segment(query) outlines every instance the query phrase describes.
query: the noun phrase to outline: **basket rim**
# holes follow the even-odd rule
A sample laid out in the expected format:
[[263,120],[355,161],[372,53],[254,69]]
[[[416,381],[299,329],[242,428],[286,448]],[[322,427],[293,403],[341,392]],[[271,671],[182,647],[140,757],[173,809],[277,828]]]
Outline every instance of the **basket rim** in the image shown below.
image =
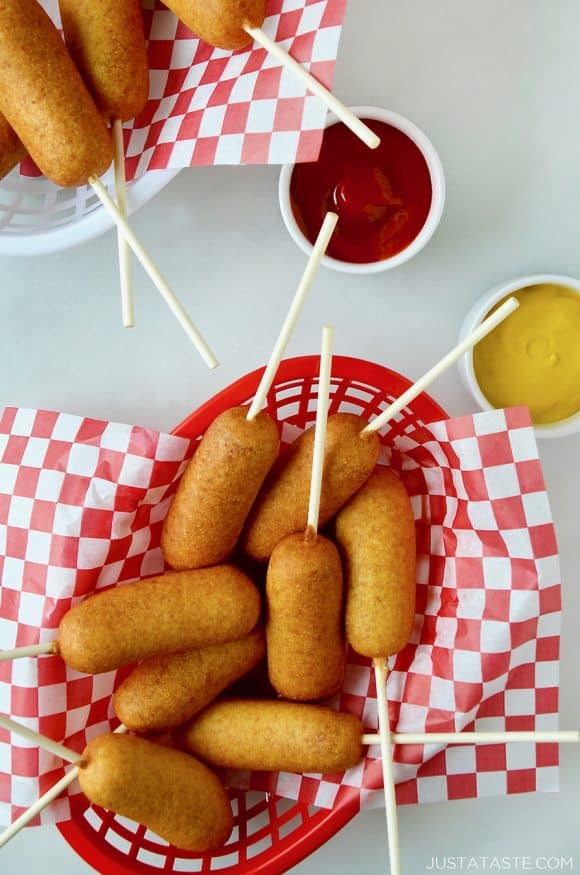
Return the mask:
[[[239,403],[250,397],[258,387],[265,365],[248,373],[227,386],[202,404],[172,429],[172,434],[182,437],[191,437],[205,431],[213,420],[222,410],[224,401]],[[352,356],[333,355],[331,379],[352,377],[352,368],[364,371],[356,379],[363,382],[372,377],[375,381],[390,381],[400,394],[413,385],[413,381],[394,370],[378,363]],[[312,375],[317,374],[320,360],[320,355],[302,355],[283,360],[280,364],[275,379],[275,383],[301,379],[307,374]],[[447,419],[450,415],[428,393],[422,392],[411,404],[421,406],[421,417],[425,423],[437,421],[438,418]]]

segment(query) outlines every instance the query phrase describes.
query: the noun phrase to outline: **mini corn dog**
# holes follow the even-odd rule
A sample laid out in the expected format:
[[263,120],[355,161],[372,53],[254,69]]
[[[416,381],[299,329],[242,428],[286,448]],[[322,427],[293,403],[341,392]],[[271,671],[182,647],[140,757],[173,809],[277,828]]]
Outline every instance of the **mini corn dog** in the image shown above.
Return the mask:
[[400,856],[392,746],[387,691],[387,657],[396,653],[407,644],[412,630],[415,604],[415,531],[413,514],[408,496],[400,480],[390,470],[378,468],[363,487],[340,513],[336,522],[336,535],[342,551],[347,584],[346,619],[347,637],[354,650],[373,659],[377,697],[386,817],[391,872],[400,872]]
[[42,172],[55,183],[64,187],[82,185],[92,176],[100,176],[112,162],[113,155],[111,139],[105,123],[84,84],[53,23],[36,0],[0,0],[0,110]]
[[[255,502],[242,535],[241,546],[245,553],[254,560],[265,561],[271,554],[276,544],[287,535],[306,530],[314,438],[314,428],[309,428],[291,447],[289,453],[275,464]],[[322,488],[320,503],[319,523],[322,527],[363,484],[373,471],[379,455],[379,441],[376,434],[360,435],[365,422],[361,417],[346,413],[336,413],[328,419]]]
[[211,568],[164,575],[115,587],[87,598],[71,609],[63,618],[59,627],[56,649],[68,665],[81,672],[90,673],[104,672],[144,659],[224,642],[247,635],[256,624],[260,613],[260,595],[251,580],[234,566],[224,565]]
[[108,120],[119,118],[124,121],[131,119],[139,114],[147,102],[149,87],[148,65],[140,0],[58,0],[66,45],[87,87],[98,107]]
[[214,564],[227,558],[233,550],[258,491],[277,456],[279,444],[278,430],[274,422],[266,412],[261,412],[251,420],[247,418],[248,407],[235,407],[225,411],[216,418],[203,437],[181,480],[164,523],[161,544],[164,557],[168,564],[177,569],[196,568]]
[[346,651],[342,628],[342,569],[338,551],[333,543],[320,535],[306,538],[303,532],[283,539],[274,549],[268,566],[266,590],[268,610],[267,627],[267,651],[269,680],[279,694],[288,699],[303,701],[325,699],[335,694],[341,688],[345,667]]
[[[97,105],[112,127],[114,153],[115,185],[117,205],[123,217],[127,218],[127,193],[126,188],[124,142],[122,123],[137,116],[146,106],[149,88],[149,74],[141,5],[139,0],[58,0],[66,45],[72,57]],[[128,328],[134,326],[134,312],[130,248],[119,228],[117,232],[123,325]]]
[[344,562],[346,593],[346,633],[348,642],[356,652],[369,657],[394,655],[406,646],[412,631],[415,609],[416,573],[415,527],[412,509],[405,489],[398,477],[387,468],[377,467],[369,479],[338,515],[336,521],[336,537]]
[[11,127],[6,119],[0,113],[0,179],[7,175],[26,155],[26,150]]
[[212,765],[235,769],[321,773],[336,773],[355,765],[362,757],[362,724],[356,716],[321,706],[279,701],[236,700],[213,703],[194,719],[185,731],[184,744],[190,752]]
[[287,536],[276,545],[269,562],[266,581],[267,615],[266,630],[269,680],[278,693],[286,698],[307,701],[327,698],[339,690],[342,683],[346,660],[346,647],[342,630],[342,571],[338,550],[332,542],[317,533],[322,480],[326,458],[326,436],[332,354],[333,328],[324,325],[322,336],[317,409],[306,526],[304,532]]
[[228,50],[238,50],[252,43],[253,37],[245,31],[244,26],[261,28],[266,12],[266,0],[208,0],[164,0],[165,4],[199,37],[211,45]]
[[257,665],[265,654],[265,637],[262,628],[257,628],[245,638],[196,650],[143,661],[118,688],[113,697],[113,706],[118,717],[127,728],[140,733],[161,731],[184,724],[229,686]]
[[226,793],[218,779],[206,766],[184,753],[133,736],[106,734],[93,739],[85,749],[79,771],[79,780],[82,790],[91,802],[142,824],[175,846],[190,851],[200,853],[217,849],[227,841],[233,826],[231,807]]

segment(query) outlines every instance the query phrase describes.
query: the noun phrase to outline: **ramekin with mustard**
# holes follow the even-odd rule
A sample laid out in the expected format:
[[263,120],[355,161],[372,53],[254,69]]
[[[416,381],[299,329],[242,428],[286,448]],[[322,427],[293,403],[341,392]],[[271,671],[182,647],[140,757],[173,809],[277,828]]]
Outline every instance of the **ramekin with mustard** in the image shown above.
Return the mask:
[[519,278],[496,288],[478,300],[467,315],[460,333],[461,338],[469,333],[507,298],[512,295],[520,301],[520,308],[478,344],[460,363],[462,379],[481,408],[488,409],[527,405],[538,437],[558,437],[580,431],[580,281],[569,277],[556,275],[536,275]]

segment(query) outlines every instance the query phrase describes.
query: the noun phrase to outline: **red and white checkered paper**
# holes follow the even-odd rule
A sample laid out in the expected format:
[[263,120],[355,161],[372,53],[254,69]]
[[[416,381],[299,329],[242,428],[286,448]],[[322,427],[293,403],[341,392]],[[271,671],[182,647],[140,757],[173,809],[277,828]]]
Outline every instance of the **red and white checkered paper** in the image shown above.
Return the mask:
[[[518,408],[453,419],[396,435],[380,460],[398,470],[412,499],[418,534],[418,611],[410,645],[394,659],[389,684],[392,726],[397,732],[478,729],[555,729],[558,724],[560,581],[555,533],[528,410]],[[5,408],[0,419],[0,648],[53,640],[60,619],[73,602],[102,587],[162,571],[163,563],[159,547],[162,519],[194,442],[138,428],[43,411]],[[402,803],[557,789],[558,748],[554,744],[447,748],[399,746],[396,750],[397,794]],[[0,664],[0,711],[80,752],[88,740],[116,725],[110,701],[117,673],[86,676],[68,669],[57,655]],[[340,776],[230,775],[230,782],[327,807],[355,796],[365,805],[380,802],[381,774],[378,749],[371,748],[364,762]],[[61,761],[0,730],[0,821],[10,822],[62,775]],[[376,729],[376,696],[368,660],[351,654],[339,705],[360,715],[368,731]],[[80,792],[73,785],[70,796],[59,799],[40,816],[45,823],[68,819]]]
[[[256,44],[234,53],[215,48],[198,39],[160,1],[146,0],[143,5],[150,74],[149,102],[138,118],[125,124],[126,173],[129,181],[151,170],[215,164],[281,164],[316,160],[320,149],[327,110],[320,100],[307,92],[303,84]],[[264,30],[325,85],[331,87],[347,0],[268,0]],[[40,0],[48,13],[59,24],[57,0]],[[28,175],[32,171],[26,161],[24,172]]]

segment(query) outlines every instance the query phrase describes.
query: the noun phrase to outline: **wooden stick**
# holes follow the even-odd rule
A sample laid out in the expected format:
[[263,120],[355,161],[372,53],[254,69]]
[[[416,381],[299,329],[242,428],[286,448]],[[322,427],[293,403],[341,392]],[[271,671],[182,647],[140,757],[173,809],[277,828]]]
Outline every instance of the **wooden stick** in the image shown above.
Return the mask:
[[318,80],[261,29],[244,26],[245,31],[260,45],[303,82],[307,89],[323,101],[328,108],[361,140],[371,149],[377,148],[380,143],[380,138],[349,109],[340,101]]
[[4,728],[11,732],[20,736],[68,762],[77,764],[81,758],[80,754],[25,726],[3,715],[0,715],[0,727]]
[[511,297],[452,350],[446,355],[378,416],[361,431],[361,435],[381,429],[396,415],[422,392],[430,386],[432,382],[440,376],[466,352],[474,346],[515,310],[520,305],[516,298]]
[[[562,731],[482,731],[438,733],[391,733],[391,740],[392,744],[458,744],[462,745],[473,744],[522,743],[580,743],[580,732],[572,730]],[[368,745],[379,744],[381,736],[377,733],[365,733],[362,737],[362,745]]]
[[0,651],[0,662],[13,660],[21,658],[56,653],[58,650],[56,642],[48,642],[24,646],[12,649]]
[[66,774],[49,790],[44,794],[14,821],[5,831],[0,834],[0,848],[7,844],[19,831],[34,819],[40,812],[63,792],[77,778],[79,771],[79,767],[75,766]]
[[307,532],[314,535],[317,531],[318,524],[325,452],[331,370],[334,329],[328,325],[324,325],[322,333],[322,338],[317,403],[315,430],[307,525]]
[[325,253],[339,218],[336,213],[328,212],[325,217],[304,272],[281,330],[247,415],[248,420],[254,419],[260,411],[263,405],[298,319],[322,258]]
[[219,364],[213,353],[183,307],[134,233],[128,222],[121,214],[118,208],[100,179],[92,175],[88,181],[117,226],[122,232],[128,244],[166,302],[173,314],[195,346],[209,368],[214,368]]
[[[119,227],[117,227],[117,236],[121,294],[122,316],[124,327],[135,327],[134,314],[132,276],[130,249]],[[115,192],[117,205],[123,218],[127,220],[127,196],[125,170],[125,160],[123,134],[123,124],[121,118],[114,118],[112,126],[114,153]]]
[[397,811],[393,766],[393,756],[388,708],[388,701],[386,688],[387,674],[387,664],[384,658],[373,659],[377,697],[381,752],[387,831],[389,847],[390,875],[400,875],[401,871]]
[[[33,820],[36,816],[65,790],[78,777],[79,771],[79,766],[75,766],[66,774],[49,790],[45,793],[31,806],[10,825],[4,832],[0,834],[0,848],[7,844],[20,830]],[[118,733],[124,733],[128,729],[122,724],[113,732]]]

